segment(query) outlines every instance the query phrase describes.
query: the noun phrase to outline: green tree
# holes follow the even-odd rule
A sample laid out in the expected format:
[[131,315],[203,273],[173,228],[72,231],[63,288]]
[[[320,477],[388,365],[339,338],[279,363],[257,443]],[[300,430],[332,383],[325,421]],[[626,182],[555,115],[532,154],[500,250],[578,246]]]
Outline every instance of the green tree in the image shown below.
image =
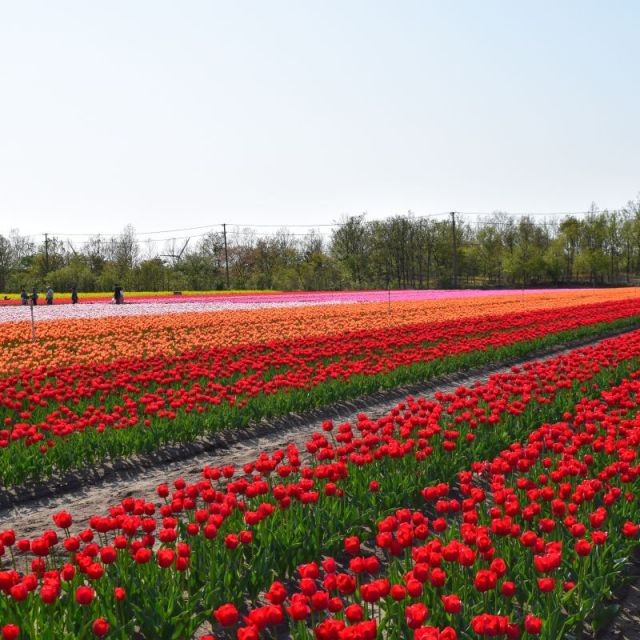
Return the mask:
[[332,232],[331,253],[339,265],[345,270],[350,286],[363,287],[367,281],[368,275],[368,258],[371,248],[371,238],[369,226],[365,221],[365,214],[343,218],[339,227]]

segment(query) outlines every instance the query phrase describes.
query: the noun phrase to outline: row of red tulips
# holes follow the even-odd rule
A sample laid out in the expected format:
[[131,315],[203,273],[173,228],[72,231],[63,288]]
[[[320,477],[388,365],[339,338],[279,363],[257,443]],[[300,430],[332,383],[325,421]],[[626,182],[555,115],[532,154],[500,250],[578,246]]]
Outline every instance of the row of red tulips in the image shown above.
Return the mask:
[[370,331],[260,345],[252,345],[96,365],[31,370],[0,380],[0,417],[5,425],[0,431],[0,483],[15,485],[30,477],[40,479],[55,471],[77,468],[115,457],[158,448],[168,441],[190,440],[206,431],[239,426],[267,416],[301,410],[370,391],[381,386],[427,378],[440,372],[510,356],[538,345],[636,323],[640,314],[640,301],[626,300],[548,311],[537,311],[456,322],[406,326],[390,331]]
[[239,475],[234,468],[204,469],[202,481],[190,486],[177,479],[173,492],[165,484],[157,488],[164,505],[129,498],[105,516],[96,515],[85,529],[71,536],[72,516],[61,512],[54,521],[65,537],[51,530],[34,540],[19,540],[11,530],[1,534],[3,553],[15,567],[0,574],[0,619],[20,626],[24,638],[84,637],[98,621],[94,634],[106,628],[99,620],[104,619],[112,637],[177,638],[189,637],[208,617],[211,609],[240,592],[255,597],[267,584],[270,575],[289,575],[299,561],[336,551],[344,535],[359,530],[394,508],[419,506],[421,487],[437,481],[451,482],[466,463],[495,455],[505,444],[529,435],[533,420],[554,420],[582,397],[598,395],[600,386],[621,380],[634,369],[640,352],[640,331],[506,374],[492,376],[486,384],[436,397],[435,401],[409,399],[375,423],[362,414],[356,425],[346,424],[335,427],[329,423],[307,445],[310,461],[294,447],[260,456]]
[[574,637],[588,624],[593,632],[607,622],[609,609],[602,603],[611,599],[633,549],[638,545],[639,520],[637,492],[640,487],[640,466],[637,459],[640,440],[640,382],[635,375],[617,387],[604,391],[599,399],[582,401],[558,423],[544,425],[532,432],[525,444],[513,443],[491,462],[476,462],[459,475],[455,488],[443,482],[422,489],[426,510],[401,509],[377,522],[376,534],[366,551],[359,536],[347,537],[339,560],[329,556],[299,565],[296,579],[287,588],[280,580],[272,583],[259,606],[252,606],[241,619],[234,603],[223,604],[212,612],[219,627],[237,629],[237,638],[256,640],[264,630],[286,625],[294,639],[339,640],[412,637],[418,640],[450,640],[473,637],[541,637],[550,639]]

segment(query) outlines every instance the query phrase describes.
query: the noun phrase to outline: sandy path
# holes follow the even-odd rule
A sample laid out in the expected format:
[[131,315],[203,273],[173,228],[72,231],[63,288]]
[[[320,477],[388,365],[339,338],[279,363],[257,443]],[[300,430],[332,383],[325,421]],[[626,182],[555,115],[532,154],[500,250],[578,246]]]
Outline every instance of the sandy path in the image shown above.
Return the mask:
[[636,582],[630,585],[626,596],[621,602],[617,603],[620,607],[613,621],[602,633],[597,636],[597,640],[638,640],[640,637],[640,582],[636,577]]

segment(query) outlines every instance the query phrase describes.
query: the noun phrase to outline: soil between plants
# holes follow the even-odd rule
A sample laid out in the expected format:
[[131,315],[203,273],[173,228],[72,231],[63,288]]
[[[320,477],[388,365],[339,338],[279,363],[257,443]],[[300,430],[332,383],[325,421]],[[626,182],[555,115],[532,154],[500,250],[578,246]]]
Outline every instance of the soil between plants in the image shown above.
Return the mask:
[[640,549],[638,549],[630,562],[627,575],[629,582],[625,582],[616,592],[613,604],[620,607],[609,624],[595,636],[594,640],[640,640]]

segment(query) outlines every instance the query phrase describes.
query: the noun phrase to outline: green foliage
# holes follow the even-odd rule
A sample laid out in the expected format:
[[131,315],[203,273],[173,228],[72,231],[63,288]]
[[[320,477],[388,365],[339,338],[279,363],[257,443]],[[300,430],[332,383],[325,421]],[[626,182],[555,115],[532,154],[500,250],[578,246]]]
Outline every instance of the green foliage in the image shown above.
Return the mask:
[[[199,290],[242,289],[320,290],[384,288],[447,288],[453,286],[454,255],[451,219],[445,218],[414,217],[411,212],[381,220],[367,220],[365,214],[344,217],[328,239],[315,232],[294,234],[284,229],[258,238],[251,230],[228,230],[226,252],[223,232],[210,232],[195,243],[184,239],[167,240],[164,247],[139,241],[133,227],[126,227],[120,236],[110,238],[94,237],[80,247],[51,236],[39,244],[13,230],[8,237],[0,236],[0,291],[18,292],[22,286],[43,288],[50,285],[57,291],[67,291],[75,283],[80,290],[111,290],[117,281],[128,290]],[[515,218],[501,212],[484,219],[458,215],[456,229],[458,285],[468,287],[635,284],[640,276],[640,199],[619,211],[599,211],[593,206],[588,216],[553,218],[551,222],[527,216]]]

